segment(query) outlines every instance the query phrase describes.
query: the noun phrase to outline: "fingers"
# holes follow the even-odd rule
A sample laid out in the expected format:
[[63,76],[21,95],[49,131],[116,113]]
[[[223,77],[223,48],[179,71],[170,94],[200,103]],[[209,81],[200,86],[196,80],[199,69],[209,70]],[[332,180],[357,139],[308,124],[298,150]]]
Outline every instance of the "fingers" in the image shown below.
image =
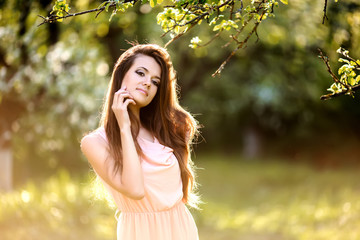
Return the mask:
[[118,109],[126,109],[128,105],[129,104],[131,103],[135,105],[136,104],[132,96],[125,86],[117,91],[116,93],[115,91],[112,107]]
[[136,105],[135,101],[132,99],[128,98],[123,102],[125,103],[123,103],[126,108],[129,104],[133,104]]
[[131,125],[128,112],[128,105],[131,104],[137,105],[135,101],[126,87],[124,87],[115,92],[112,105],[111,107],[114,114],[121,129],[125,127],[125,128]]
[[120,88],[116,93],[115,91],[114,98],[114,102],[115,104],[119,104],[123,103],[125,99],[130,97],[128,91],[126,91],[126,87],[122,88]]

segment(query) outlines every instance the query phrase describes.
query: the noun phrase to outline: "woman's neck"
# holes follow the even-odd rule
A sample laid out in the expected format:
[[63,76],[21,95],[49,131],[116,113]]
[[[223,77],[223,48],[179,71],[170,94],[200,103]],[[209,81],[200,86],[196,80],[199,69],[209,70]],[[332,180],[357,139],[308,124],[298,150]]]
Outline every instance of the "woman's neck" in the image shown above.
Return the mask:
[[139,133],[139,135],[140,137],[149,141],[154,142],[154,137],[152,133],[144,127],[142,126],[140,126]]

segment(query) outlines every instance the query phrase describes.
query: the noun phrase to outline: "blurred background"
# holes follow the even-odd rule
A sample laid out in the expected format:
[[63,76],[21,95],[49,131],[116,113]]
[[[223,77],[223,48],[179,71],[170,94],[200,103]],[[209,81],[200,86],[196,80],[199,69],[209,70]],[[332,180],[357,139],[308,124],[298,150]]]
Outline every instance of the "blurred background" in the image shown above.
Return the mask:
[[[203,199],[202,210],[191,210],[197,223],[201,239],[282,240],[313,239],[360,239],[360,184],[358,180],[360,158],[359,93],[355,97],[343,96],[327,101],[321,101],[320,97],[331,84],[332,80],[318,54],[319,47],[329,56],[334,72],[339,67],[337,49],[344,46],[355,58],[360,58],[360,3],[355,0],[328,1],[328,21],[322,26],[324,1],[293,0],[287,5],[281,5],[275,9],[275,18],[266,19],[258,29],[259,42],[254,38],[232,58],[219,77],[212,78],[211,75],[231,51],[222,47],[228,39],[220,39],[206,48],[192,49],[188,47],[191,38],[196,35],[203,39],[210,38],[213,33],[205,24],[197,27],[168,47],[177,73],[182,105],[193,114],[202,126],[202,136],[194,147],[193,159],[198,168],[199,192]],[[1,0],[0,5],[0,181],[0,239],[116,239],[116,227],[113,204],[102,194],[88,163],[80,151],[79,142],[83,135],[98,126],[100,110],[114,64],[123,50],[130,47],[129,41],[148,42],[163,45],[169,40],[168,36],[161,38],[162,30],[156,23],[156,15],[162,9],[138,4],[124,13],[118,14],[109,22],[110,13],[89,14],[65,20],[61,23],[37,26],[41,21],[38,15],[47,16],[53,6],[50,0]],[[69,2],[72,12],[96,8],[102,1],[74,0]]]

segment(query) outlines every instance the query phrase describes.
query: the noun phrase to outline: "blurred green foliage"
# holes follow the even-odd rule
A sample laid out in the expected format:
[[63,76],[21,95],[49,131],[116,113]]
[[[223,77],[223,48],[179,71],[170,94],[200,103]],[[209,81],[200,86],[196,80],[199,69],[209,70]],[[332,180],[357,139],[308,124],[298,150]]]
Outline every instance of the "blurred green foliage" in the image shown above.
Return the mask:
[[301,240],[312,239],[316,240],[329,239],[356,239],[360,238],[360,232],[357,227],[360,220],[358,212],[360,207],[357,177],[358,169],[341,169],[320,171],[303,164],[286,163],[282,159],[265,161],[245,161],[239,157],[228,155],[211,155],[199,157],[198,165],[202,169],[198,170],[201,186],[201,191],[205,203],[201,212],[196,213],[196,220],[201,227],[200,232],[204,239],[240,239]]
[[[321,25],[323,1],[291,1],[290,5],[275,10],[276,17],[267,19],[258,29],[259,41],[253,40],[232,59],[224,69],[220,78],[214,78],[208,77],[195,88],[191,89],[184,100],[185,104],[191,106],[195,113],[200,113],[199,118],[200,122],[204,124],[204,135],[209,147],[213,148],[219,146],[219,142],[224,142],[228,146],[239,149],[245,141],[244,133],[249,129],[260,134],[265,146],[274,147],[272,143],[282,141],[287,142],[286,148],[300,148],[304,142],[315,144],[321,141],[337,141],[331,138],[342,138],[343,134],[350,138],[357,138],[359,130],[356,123],[360,113],[357,106],[359,94],[355,94],[355,100],[342,98],[323,103],[318,100],[332,82],[331,76],[327,72],[325,64],[317,57],[319,48],[326,49],[333,68],[336,69],[342,65],[336,61],[338,57],[336,50],[340,46],[350,49],[354,56],[359,56],[360,52],[358,47],[360,10],[352,5],[353,1],[343,1],[336,4],[331,4],[328,10],[329,22],[325,25]],[[196,49],[195,53],[203,54],[212,59],[225,59],[218,50],[225,51],[222,45],[227,41],[226,37],[223,42],[215,42],[206,49]],[[200,38],[210,38],[208,31],[200,31],[196,33]],[[316,144],[320,149],[322,144]]]
[[[259,41],[258,26],[266,19],[270,17],[275,17],[275,10],[279,5],[279,1],[275,0],[250,1],[218,0],[200,0],[202,1],[184,0],[178,1],[173,0],[171,5],[166,1],[163,11],[157,15],[157,22],[161,27],[164,32],[163,36],[169,34],[171,39],[165,46],[187,33],[194,27],[201,24],[212,36],[203,43],[202,39],[197,35],[191,39],[189,47],[194,48],[204,47],[208,45],[216,39],[225,36],[229,37],[226,44],[222,47],[230,47],[232,51],[215,72],[213,76],[219,75],[226,65],[239,49],[245,48],[250,38],[255,35]],[[332,93],[320,96],[322,100],[327,100],[344,94],[353,96],[354,92],[360,89],[360,60],[352,58],[348,55],[349,50],[342,50],[338,51],[344,58],[339,58],[339,62],[346,63],[338,69],[339,79],[332,71],[327,57],[319,50],[322,59],[323,59],[334,82],[327,90]],[[126,0],[105,1],[95,9],[74,13],[68,13],[69,8],[65,0],[57,0],[53,6],[53,10],[48,17],[42,17],[43,21],[41,25],[45,23],[52,23],[56,21],[62,21],[66,18],[93,12],[99,14],[105,9],[107,13],[110,7],[113,9],[109,22],[118,12],[122,13],[139,1],[137,0],[130,1]],[[348,5],[348,12],[358,12],[359,5],[351,1],[344,3]],[[327,19],[328,1],[323,1],[323,25]],[[358,20],[356,14],[351,14],[348,22],[352,21],[351,25],[358,25]],[[153,8],[164,1],[150,1],[150,7]],[[287,5],[289,1],[281,0],[280,2]],[[147,4],[148,0],[143,0],[140,4]],[[298,39],[304,43],[305,39]]]
[[19,190],[6,194],[0,195],[0,238],[4,240],[7,239],[19,240],[34,239],[103,239],[112,239],[116,226],[115,219],[111,207],[103,196],[99,198],[97,197],[100,193],[95,191],[102,188],[96,188],[94,177],[78,178],[80,177],[71,177],[67,170],[60,170],[58,173],[41,183],[32,180]]
[[[142,14],[138,8],[127,12],[122,15],[116,15],[110,24],[106,15],[99,15],[96,21],[92,21],[92,17],[85,16],[72,20],[71,27],[68,22],[38,27],[39,19],[37,14],[45,14],[52,5],[52,1],[33,1],[21,2],[8,0],[4,2],[0,10],[0,69],[1,78],[0,85],[0,139],[8,131],[12,132],[10,141],[14,158],[14,172],[15,184],[23,184],[28,178],[35,177],[40,178],[48,176],[55,172],[57,168],[64,167],[75,172],[82,170],[87,171],[87,164],[81,156],[79,149],[79,142],[83,134],[95,128],[98,124],[100,110],[114,63],[123,50],[130,46],[124,39],[146,39],[163,44],[150,35],[157,36],[161,29],[156,30],[147,19],[154,16]],[[90,7],[96,3],[89,1],[76,1],[72,7],[77,8]],[[86,31],[81,30],[86,22]],[[139,26],[147,26],[144,30]]]
[[[360,238],[360,231],[358,227],[360,223],[360,196],[358,178],[359,173],[357,169],[342,169],[319,171],[302,164],[288,164],[285,160],[271,161],[247,161],[235,155],[200,155],[195,159],[199,168],[198,173],[203,204],[201,211],[191,210],[197,223],[201,239],[216,240],[228,239],[249,240],[305,240],[309,239],[318,240],[354,240]],[[15,192],[0,195],[0,238],[4,240],[57,239],[87,239],[91,240],[104,239],[115,239],[116,231],[115,209],[109,203],[99,189],[92,176],[79,177],[62,170],[52,177],[41,183],[32,181]]]

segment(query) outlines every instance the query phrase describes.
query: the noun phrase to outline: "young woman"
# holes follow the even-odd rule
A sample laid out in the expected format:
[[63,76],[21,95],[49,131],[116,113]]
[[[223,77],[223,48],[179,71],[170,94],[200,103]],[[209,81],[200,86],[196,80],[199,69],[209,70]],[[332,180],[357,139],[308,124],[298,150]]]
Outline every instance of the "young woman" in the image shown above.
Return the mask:
[[193,139],[197,132],[197,124],[190,114],[179,105],[176,89],[176,77],[169,55],[165,49],[153,44],[146,44],[133,46],[121,55],[114,67],[103,110],[101,123],[98,129],[84,137],[81,142],[81,148],[94,170],[111,194],[121,214],[118,219],[117,240],[198,240],[197,226],[184,203],[192,204],[192,190],[195,184],[190,156],[190,147]]

